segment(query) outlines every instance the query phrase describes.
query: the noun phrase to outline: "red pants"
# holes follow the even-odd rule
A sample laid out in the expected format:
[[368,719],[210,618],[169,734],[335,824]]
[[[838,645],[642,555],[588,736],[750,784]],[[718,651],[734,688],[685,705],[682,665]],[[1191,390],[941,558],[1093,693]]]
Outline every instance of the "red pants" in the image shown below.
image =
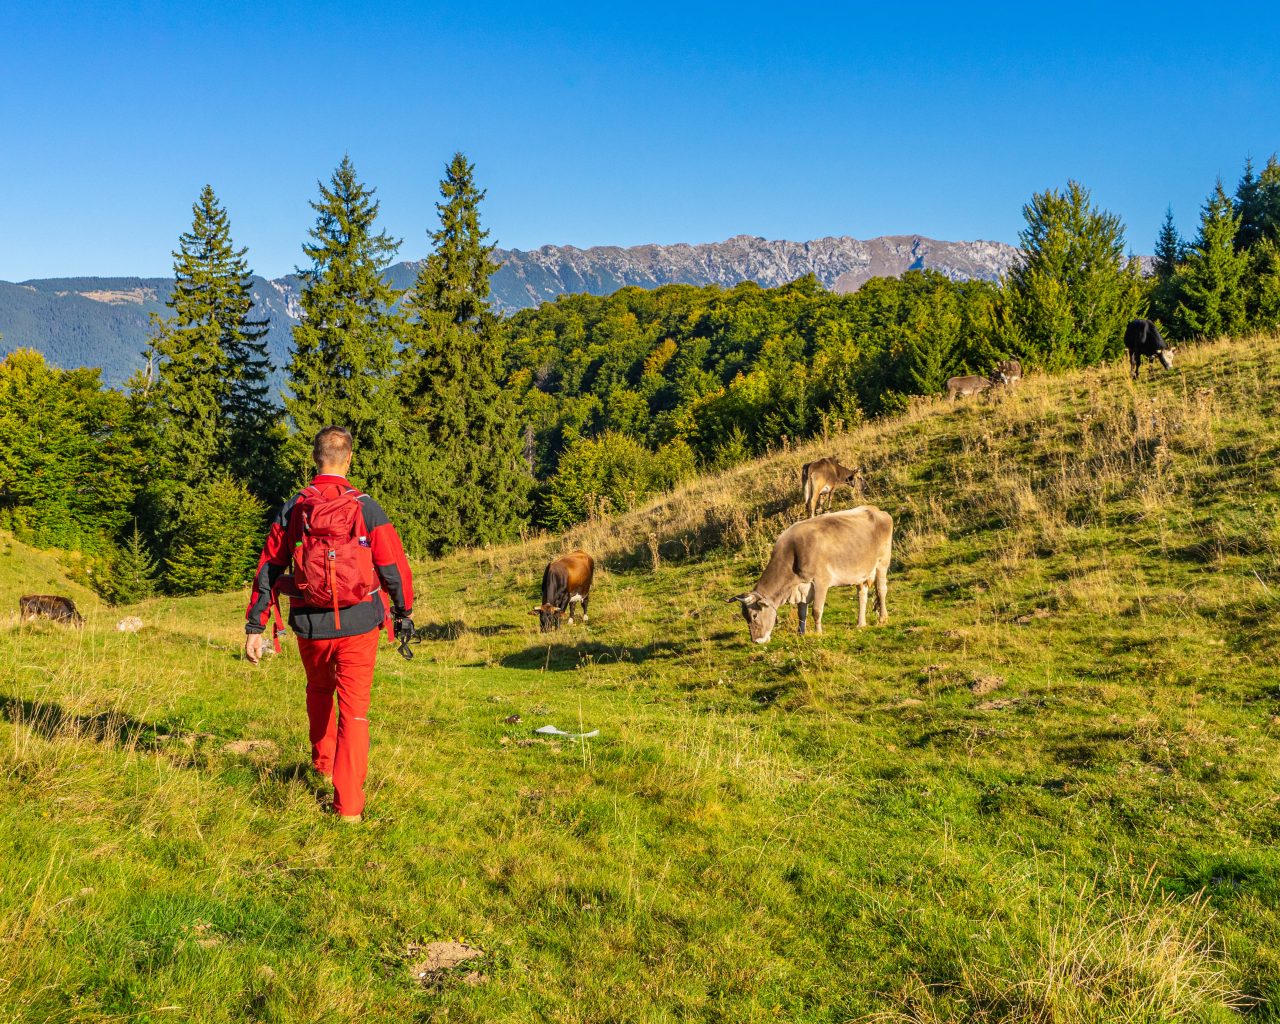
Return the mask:
[[[368,717],[374,668],[380,632],[375,630],[362,635],[329,639],[298,639],[298,648],[307,676],[306,698],[313,765],[317,771],[332,777],[335,791],[334,812],[341,815],[358,815],[363,812],[365,800],[363,789],[368,767],[369,731]],[[334,708],[335,690],[337,697],[337,715]]]

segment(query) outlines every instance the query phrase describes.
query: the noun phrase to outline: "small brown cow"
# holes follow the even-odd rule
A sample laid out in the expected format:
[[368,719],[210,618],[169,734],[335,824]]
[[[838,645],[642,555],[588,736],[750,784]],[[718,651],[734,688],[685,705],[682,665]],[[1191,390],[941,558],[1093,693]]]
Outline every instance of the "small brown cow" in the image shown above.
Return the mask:
[[829,511],[833,492],[837,487],[848,484],[852,487],[859,498],[863,492],[864,482],[860,468],[849,469],[840,465],[833,456],[803,465],[801,474],[802,488],[807,515],[810,519],[822,511]]
[[552,561],[545,569],[542,584],[542,603],[534,607],[531,613],[539,616],[540,632],[546,633],[559,628],[561,619],[567,615],[572,624],[573,618],[571,607],[573,603],[579,603],[581,608],[581,621],[585,624],[588,620],[587,608],[594,575],[594,562],[590,555],[579,549]]
[[70,624],[83,629],[84,621],[71,599],[54,595],[26,595],[19,597],[20,621],[24,623],[40,618],[47,618],[55,622]]
[[945,385],[948,398],[953,401],[959,398],[979,394],[989,389],[992,385],[992,381],[985,377],[976,375],[953,377],[947,380]]
[[788,604],[798,605],[799,634],[806,634],[808,607],[812,605],[817,633],[822,633],[822,617],[828,592],[832,587],[857,586],[859,598],[858,627],[865,626],[869,587],[875,586],[879,623],[887,623],[887,576],[892,556],[893,521],[890,515],[872,506],[862,506],[794,524],[780,534],[764,572],[752,591],[726,600],[739,603],[753,642],[768,643],[774,629],[779,608]]
[[992,380],[1004,386],[1012,386],[1018,383],[1022,377],[1022,368],[1019,360],[1013,359],[1006,359],[997,363],[996,370]]

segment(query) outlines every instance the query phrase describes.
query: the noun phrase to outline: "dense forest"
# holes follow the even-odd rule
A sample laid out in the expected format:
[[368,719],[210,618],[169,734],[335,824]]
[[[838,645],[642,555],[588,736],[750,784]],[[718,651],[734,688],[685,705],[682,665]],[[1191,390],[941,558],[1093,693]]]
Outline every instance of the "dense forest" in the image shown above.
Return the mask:
[[[104,388],[98,370],[55,370],[34,352],[18,349],[0,365],[0,522],[31,541],[78,552],[87,579],[111,599],[234,588],[248,579],[265,517],[307,475],[310,437],[323,424],[346,424],[357,439],[352,481],[380,497],[418,557],[509,539],[530,528],[555,528],[632,505],[703,469],[729,466],[761,452],[901,409],[914,396],[940,393],[949,375],[990,372],[997,359],[1016,357],[1027,369],[1054,372],[1116,358],[1128,319],[1148,314],[1176,341],[1280,328],[1280,165],[1273,156],[1259,172],[1249,163],[1232,194],[1219,182],[1207,196],[1194,237],[1182,238],[1170,212],[1156,241],[1153,273],[1143,276],[1117,216],[1094,205],[1078,182],[1034,195],[1024,207],[1023,261],[1000,284],[952,281],[931,270],[872,280],[852,295],[834,295],[810,277],[771,290],[757,286],[625,288],[605,298],[575,294],[502,319],[488,301],[495,266],[480,212],[484,196],[470,163],[458,153],[446,168],[430,252],[409,289],[393,288],[386,274],[401,244],[378,227],[379,203],[347,158],[319,188],[302,272],[304,320],[294,328],[290,364],[273,366],[253,304],[247,252],[232,241],[229,215],[206,185],[174,253],[175,284],[163,315],[154,314],[146,367],[122,389]],[[282,370],[288,385],[284,407],[276,406],[272,384]]]

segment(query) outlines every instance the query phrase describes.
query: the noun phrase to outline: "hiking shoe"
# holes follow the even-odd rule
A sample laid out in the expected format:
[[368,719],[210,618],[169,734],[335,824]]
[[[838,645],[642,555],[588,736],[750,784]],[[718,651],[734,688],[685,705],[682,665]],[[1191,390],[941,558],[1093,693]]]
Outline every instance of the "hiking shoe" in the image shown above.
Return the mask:
[[362,815],[359,814],[355,815],[339,815],[339,820],[344,823],[353,824],[359,824],[362,820]]

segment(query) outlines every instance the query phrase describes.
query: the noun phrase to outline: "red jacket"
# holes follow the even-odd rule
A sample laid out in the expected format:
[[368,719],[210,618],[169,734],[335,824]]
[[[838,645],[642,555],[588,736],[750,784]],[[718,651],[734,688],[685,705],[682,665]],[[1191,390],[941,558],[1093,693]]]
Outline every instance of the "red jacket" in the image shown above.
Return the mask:
[[[381,507],[369,495],[359,494],[362,512],[380,588],[365,603],[341,610],[341,627],[336,626],[333,608],[306,606],[295,600],[290,602],[289,624],[299,637],[310,639],[327,639],[365,634],[381,627],[389,613],[396,616],[411,616],[413,607],[412,577],[398,534]],[[272,588],[280,576],[288,571],[299,527],[293,523],[293,512],[301,495],[295,495],[280,511],[271,525],[259,561],[246,618],[246,633],[263,633],[269,620]],[[341,476],[320,474],[313,479],[311,486],[319,489],[325,497],[335,497],[352,486]]]

